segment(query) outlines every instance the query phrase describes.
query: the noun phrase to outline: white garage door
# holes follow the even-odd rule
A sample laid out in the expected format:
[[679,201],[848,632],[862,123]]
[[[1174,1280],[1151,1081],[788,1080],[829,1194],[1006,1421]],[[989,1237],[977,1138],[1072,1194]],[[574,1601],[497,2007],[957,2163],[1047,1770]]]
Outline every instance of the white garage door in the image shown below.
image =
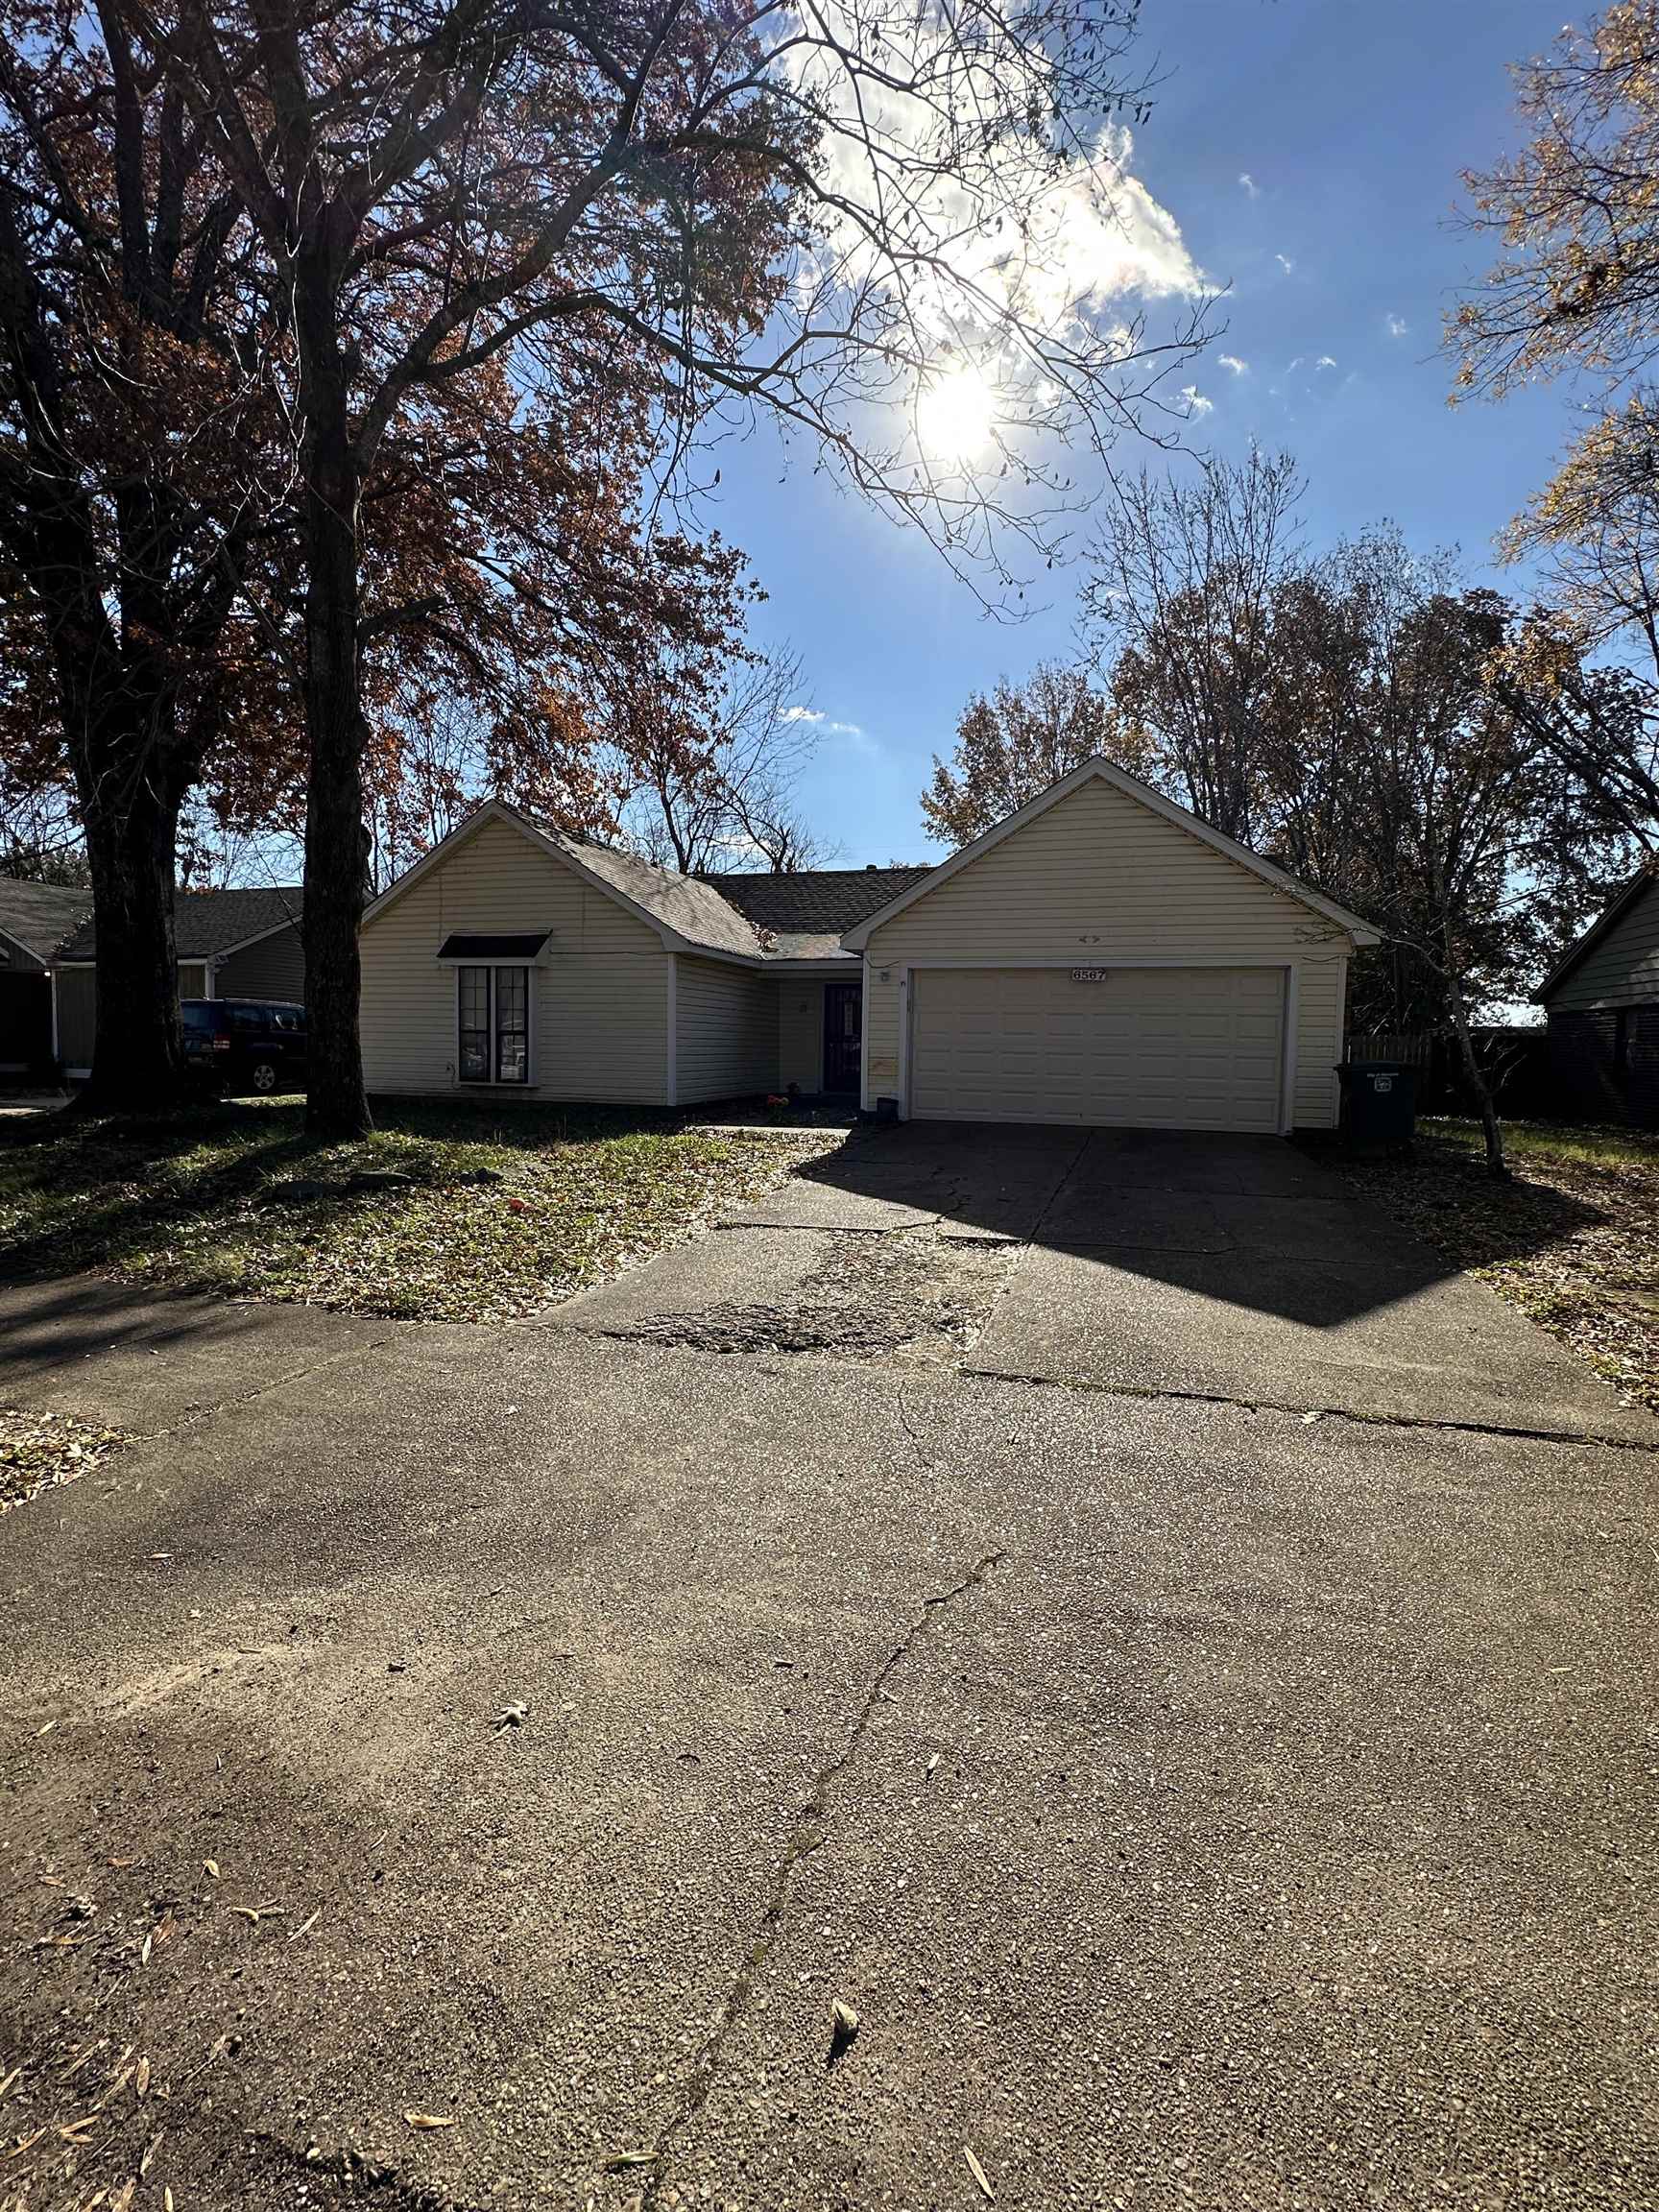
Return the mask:
[[1075,974],[1068,969],[916,970],[911,976],[912,1028],[910,1112],[918,1118],[1064,1122],[1276,1133],[1280,1126],[1286,972],[1278,969],[1109,969]]

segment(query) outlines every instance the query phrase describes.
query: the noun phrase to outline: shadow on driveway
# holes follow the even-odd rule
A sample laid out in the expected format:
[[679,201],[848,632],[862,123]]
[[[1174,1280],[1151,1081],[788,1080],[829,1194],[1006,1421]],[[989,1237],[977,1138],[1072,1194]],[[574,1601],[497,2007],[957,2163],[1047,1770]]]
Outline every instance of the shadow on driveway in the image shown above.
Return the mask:
[[[943,1242],[1008,1242],[1022,1249],[964,1363],[977,1373],[1111,1389],[1204,1396],[1320,1412],[1659,1441],[1659,1425],[1622,1407],[1594,1374],[1444,1258],[1343,1187],[1316,1161],[1283,1140],[1191,1133],[915,1123],[856,1136],[728,1224],[751,1232],[811,1229],[866,1235],[930,1230]],[[1531,1250],[1598,1219],[1593,1208],[1563,1195],[1531,1229]],[[747,1271],[758,1279],[786,1279],[788,1246],[751,1252]]]

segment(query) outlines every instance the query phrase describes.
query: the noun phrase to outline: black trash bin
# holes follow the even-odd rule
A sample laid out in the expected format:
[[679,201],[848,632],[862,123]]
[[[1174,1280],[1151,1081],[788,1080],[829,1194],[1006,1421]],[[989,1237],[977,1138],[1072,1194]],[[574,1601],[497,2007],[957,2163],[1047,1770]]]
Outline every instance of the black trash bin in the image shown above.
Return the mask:
[[1382,1061],[1352,1061],[1336,1067],[1341,1090],[1340,1131],[1347,1145],[1355,1151],[1375,1152],[1408,1147],[1414,1138],[1416,1070],[1405,1064]]

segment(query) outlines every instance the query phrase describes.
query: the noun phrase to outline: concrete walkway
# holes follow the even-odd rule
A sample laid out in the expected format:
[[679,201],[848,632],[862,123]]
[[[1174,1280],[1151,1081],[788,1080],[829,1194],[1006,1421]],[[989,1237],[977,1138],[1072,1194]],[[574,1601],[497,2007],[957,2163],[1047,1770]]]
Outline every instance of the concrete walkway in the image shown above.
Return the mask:
[[[1282,1289],[1172,1285],[1176,1260],[1223,1258],[1257,1190],[1184,1188],[1201,1166],[1109,1183],[1107,1145],[944,1137],[931,1163],[877,1148],[539,1326],[401,1328],[66,1285],[10,1292],[0,1306],[0,1400],[124,1419],[140,1439],[91,1476],[0,1518],[0,1937],[9,1965],[0,2027],[0,2190],[64,2206],[135,2180],[134,2208],[345,2205],[371,2184],[393,2212],[524,2206],[982,2206],[970,2151],[1001,2206],[1626,2207],[1657,2198],[1652,1781],[1656,1438],[1615,1445],[1208,1402],[966,1371],[1027,1358],[1046,1270],[1067,1265],[1301,1330]],[[1169,1193],[1166,1235],[1144,1247],[1148,1206],[1102,1197],[1115,1245],[1061,1240],[1093,1187]],[[1044,1356],[1057,1370],[1094,1337],[1059,1315]],[[1361,1309],[1375,1326],[1446,1286],[1426,1281]],[[833,2001],[857,2008],[857,2037],[832,2057]]]

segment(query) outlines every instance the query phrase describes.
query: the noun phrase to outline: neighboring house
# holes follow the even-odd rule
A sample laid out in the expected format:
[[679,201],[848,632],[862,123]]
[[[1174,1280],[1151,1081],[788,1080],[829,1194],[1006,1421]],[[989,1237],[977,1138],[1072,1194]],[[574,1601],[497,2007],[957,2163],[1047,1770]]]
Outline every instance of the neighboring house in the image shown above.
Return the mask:
[[[298,887],[177,893],[174,921],[180,998],[228,998],[302,1001],[305,995],[301,923],[303,892]],[[51,961],[56,994],[57,1055],[70,1079],[84,1079],[90,1071],[95,1035],[95,930],[89,919],[64,939]]]
[[1551,1070],[1560,1104],[1590,1118],[1625,1121],[1646,1127],[1659,1127],[1659,867],[1650,860],[1579,938],[1533,997],[1547,1010]]
[[362,1037],[367,1080],[373,1091],[682,1105],[797,1086],[909,1117],[1276,1131],[1334,1125],[1348,957],[1378,935],[1365,922],[1262,861],[1111,763],[1093,759],[938,868],[692,878],[541,829],[501,802],[490,801],[373,903],[364,920]]
[[0,877],[0,1081],[21,1077],[42,1081],[54,1071],[58,1057],[52,964],[58,947],[75,931],[91,907],[91,892]]

